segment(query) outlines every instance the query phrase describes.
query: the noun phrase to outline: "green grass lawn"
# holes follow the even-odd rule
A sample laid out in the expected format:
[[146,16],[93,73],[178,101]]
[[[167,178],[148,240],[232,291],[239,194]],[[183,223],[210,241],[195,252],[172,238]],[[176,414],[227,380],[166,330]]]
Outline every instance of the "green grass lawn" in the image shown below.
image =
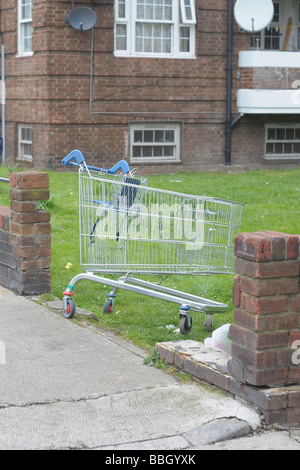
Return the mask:
[[[183,173],[168,175],[149,176],[149,186],[203,196],[209,196],[237,201],[244,203],[241,231],[275,230],[300,235],[300,168],[291,170],[274,170],[250,171],[239,174],[211,173]],[[188,336],[173,333],[165,327],[171,324],[179,327],[179,307],[175,304],[119,290],[113,315],[103,314],[102,310],[109,287],[81,280],[76,286],[74,293],[74,300],[77,306],[91,311],[97,315],[101,327],[116,331],[145,349],[151,350],[156,342],[185,338],[201,341],[209,335],[204,328],[204,315],[193,311],[193,328]],[[62,298],[62,292],[75,275],[82,272],[79,261],[78,194],[78,173],[63,173],[49,172],[51,197],[47,207],[51,214],[52,234],[52,293],[57,297]],[[233,276],[175,276],[167,275],[163,281],[165,285],[228,304],[227,314],[216,315],[214,328],[233,321],[232,290]],[[0,182],[0,204],[9,206],[8,185]],[[9,172],[7,168],[0,167],[0,176],[7,177]],[[68,262],[73,265],[67,269]]]

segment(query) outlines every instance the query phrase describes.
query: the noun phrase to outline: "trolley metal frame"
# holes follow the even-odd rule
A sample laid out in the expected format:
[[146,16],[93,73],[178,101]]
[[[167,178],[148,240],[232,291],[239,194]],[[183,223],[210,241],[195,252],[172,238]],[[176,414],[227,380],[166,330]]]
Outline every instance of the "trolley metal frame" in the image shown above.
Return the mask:
[[[120,289],[174,303],[179,305],[180,332],[187,335],[192,327],[191,311],[201,312],[205,314],[205,325],[208,332],[213,326],[214,314],[227,312],[228,304],[221,303],[144,280],[135,276],[174,274],[204,275],[233,273],[233,242],[240,230],[242,207],[241,203],[212,198],[189,195],[148,187],[147,180],[136,175],[123,160],[109,170],[87,165],[80,150],[74,150],[63,161],[63,165],[74,165],[79,167],[79,197],[80,253],[81,267],[85,272],[77,275],[72,279],[63,294],[63,313],[66,318],[71,318],[75,315],[76,307],[72,297],[75,286],[80,280],[87,280],[112,287],[103,308],[104,313],[113,313],[116,297],[116,291]],[[118,280],[103,275],[119,274]]]

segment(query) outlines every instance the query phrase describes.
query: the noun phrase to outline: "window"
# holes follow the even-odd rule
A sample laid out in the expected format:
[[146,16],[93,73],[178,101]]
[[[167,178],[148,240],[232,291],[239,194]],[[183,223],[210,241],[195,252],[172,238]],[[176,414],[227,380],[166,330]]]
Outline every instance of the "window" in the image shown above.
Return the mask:
[[130,143],[131,141],[130,156],[131,162],[171,162],[180,161],[180,124],[156,124],[136,123],[131,125],[130,132]]
[[274,50],[280,50],[281,46],[281,39],[282,35],[281,26],[281,19],[282,15],[281,13],[282,5],[278,2],[274,2],[274,14],[272,22],[267,28],[261,32],[256,32],[251,35],[251,48],[253,49]]
[[265,36],[264,41],[264,49],[267,50],[279,50],[280,48],[280,27],[279,23],[280,17],[280,4],[276,2],[274,2],[274,14],[273,18],[272,23],[270,26],[265,29],[264,36]]
[[18,130],[18,159],[28,161],[32,161],[33,159],[33,135],[32,126],[30,125],[20,124]]
[[195,57],[195,27],[196,21],[195,0],[115,0],[115,55],[120,56],[166,57]]
[[32,30],[33,32],[32,23],[32,0],[18,0],[18,55],[22,56],[27,55],[32,55]]
[[265,159],[270,160],[270,159],[277,160],[291,160],[300,159],[300,125],[292,125],[267,125],[265,132]]
[[194,4],[194,0],[180,0],[180,7],[181,13],[182,23],[187,24],[187,23],[194,24],[196,23],[195,9]]

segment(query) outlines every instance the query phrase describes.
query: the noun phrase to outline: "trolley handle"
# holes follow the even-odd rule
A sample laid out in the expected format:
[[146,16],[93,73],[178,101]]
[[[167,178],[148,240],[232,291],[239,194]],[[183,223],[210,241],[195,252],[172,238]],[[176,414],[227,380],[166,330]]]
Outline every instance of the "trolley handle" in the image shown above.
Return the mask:
[[[130,168],[128,164],[124,159],[120,161],[110,169],[107,169],[86,165],[85,160],[81,151],[76,149],[77,150],[74,150],[69,154],[62,160],[63,165],[68,166],[75,166],[80,167],[83,163],[87,168],[87,169],[106,173],[114,175],[117,171],[121,170],[125,174],[129,172],[130,172]],[[76,162],[71,161],[75,158]]]

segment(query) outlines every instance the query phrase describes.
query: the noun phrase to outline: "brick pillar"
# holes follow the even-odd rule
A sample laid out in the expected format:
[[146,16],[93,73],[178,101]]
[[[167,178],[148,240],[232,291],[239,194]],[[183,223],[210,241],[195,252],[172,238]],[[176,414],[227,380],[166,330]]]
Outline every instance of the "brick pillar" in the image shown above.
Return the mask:
[[51,276],[50,272],[51,250],[51,236],[50,215],[47,211],[39,209],[40,201],[49,199],[49,177],[48,173],[41,173],[32,171],[24,172],[10,173],[9,179],[11,204],[10,205],[11,213],[10,236],[10,241],[12,245],[13,254],[17,260],[16,273],[18,284],[17,290],[21,294],[27,295],[48,292],[51,290]]
[[242,233],[235,240],[235,254],[236,258],[233,297],[235,307],[234,314],[234,323],[231,327],[230,334],[233,342],[232,351],[232,358],[228,364],[229,370],[234,378],[238,381],[256,386],[282,386],[295,383],[300,383],[300,369],[292,362],[292,354],[296,351],[292,348],[294,341],[300,340],[299,248],[299,236],[292,235],[276,232],[256,232],[254,233]]

